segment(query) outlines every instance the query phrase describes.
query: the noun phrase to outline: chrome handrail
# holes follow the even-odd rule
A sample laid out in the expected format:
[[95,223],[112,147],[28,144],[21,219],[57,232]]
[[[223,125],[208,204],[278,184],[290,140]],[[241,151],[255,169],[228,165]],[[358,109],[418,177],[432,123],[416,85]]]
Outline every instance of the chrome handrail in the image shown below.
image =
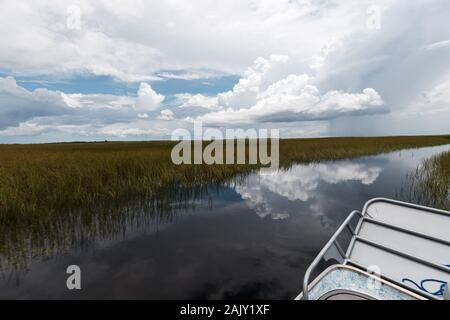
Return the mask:
[[[310,275],[322,259],[326,253],[335,242],[337,238],[341,233],[347,226],[353,218],[354,216],[358,215],[362,217],[362,213],[357,210],[353,210],[349,215],[322,249],[310,265],[306,271],[304,276],[303,283],[303,289],[302,300],[308,300],[308,288]],[[343,257],[344,259],[348,258],[345,253]],[[341,253],[342,256],[342,252]]]

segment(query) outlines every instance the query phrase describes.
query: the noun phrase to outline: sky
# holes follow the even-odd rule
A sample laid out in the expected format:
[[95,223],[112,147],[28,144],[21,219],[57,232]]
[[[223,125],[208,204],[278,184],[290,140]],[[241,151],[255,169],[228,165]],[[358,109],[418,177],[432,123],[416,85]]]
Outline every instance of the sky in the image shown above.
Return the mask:
[[299,137],[450,134],[450,4],[448,0],[373,1],[359,0],[233,0],[157,1],[127,0],[70,1],[52,0],[42,1],[0,0],[0,143],[31,143],[73,141],[170,139],[173,132],[180,128],[192,131],[196,121],[207,128],[279,129],[281,137]]

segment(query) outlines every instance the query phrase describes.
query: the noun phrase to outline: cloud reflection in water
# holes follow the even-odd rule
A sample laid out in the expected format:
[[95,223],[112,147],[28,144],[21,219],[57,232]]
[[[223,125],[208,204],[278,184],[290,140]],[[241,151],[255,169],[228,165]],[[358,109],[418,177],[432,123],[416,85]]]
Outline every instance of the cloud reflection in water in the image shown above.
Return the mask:
[[[364,185],[369,185],[376,181],[383,169],[378,165],[367,163],[356,163],[349,161],[337,161],[339,162],[322,163],[306,165],[296,165],[287,170],[280,170],[271,175],[254,175],[250,177],[243,182],[235,183],[234,188],[254,211],[262,218],[269,216],[273,219],[287,219],[290,215],[286,208],[280,209],[276,209],[273,199],[280,196],[284,201],[300,201],[305,202],[314,200],[320,183],[331,184],[338,184],[350,181],[358,182]],[[321,205],[317,203],[309,205],[311,210],[317,212]]]

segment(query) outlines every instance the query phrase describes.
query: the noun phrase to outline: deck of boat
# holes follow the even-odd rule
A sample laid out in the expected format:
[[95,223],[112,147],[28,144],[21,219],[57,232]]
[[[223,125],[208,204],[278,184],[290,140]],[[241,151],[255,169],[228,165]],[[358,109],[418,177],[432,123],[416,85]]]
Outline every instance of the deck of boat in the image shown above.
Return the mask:
[[[450,280],[450,212],[388,199],[378,198],[365,203],[362,213],[354,210],[314,261],[306,273],[303,291],[308,290],[302,297],[307,298],[317,282],[309,285],[309,279],[310,275],[322,258],[326,260],[333,259],[344,265],[354,267],[362,272],[369,270],[369,275],[374,274],[378,278],[394,286],[429,299],[444,299]],[[339,239],[345,231],[349,233],[351,240],[344,251]],[[340,294],[332,297],[361,297],[366,296],[363,289],[358,290],[364,295],[349,295],[349,292],[344,291],[345,295]],[[345,283],[339,286],[336,282],[337,290],[346,290]],[[371,292],[373,298],[383,298]],[[330,286],[329,290],[335,290]]]

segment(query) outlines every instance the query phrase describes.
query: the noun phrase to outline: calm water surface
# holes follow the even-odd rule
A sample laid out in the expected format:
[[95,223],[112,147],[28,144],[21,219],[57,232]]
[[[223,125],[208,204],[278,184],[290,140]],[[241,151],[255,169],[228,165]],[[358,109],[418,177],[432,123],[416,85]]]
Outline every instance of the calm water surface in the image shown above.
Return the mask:
[[[166,219],[155,219],[150,223],[129,227],[115,236],[100,240],[78,249],[44,260],[39,257],[33,258],[26,269],[19,273],[4,271],[0,281],[0,298],[59,298],[68,299],[79,298],[100,299],[104,298],[173,299],[291,299],[300,292],[303,274],[309,264],[331,235],[352,209],[360,209],[367,200],[374,197],[398,198],[404,186],[405,176],[423,160],[450,148],[445,146],[404,151],[369,157],[307,165],[296,165],[287,171],[281,171],[271,176],[255,174],[241,179],[229,185],[211,186],[206,193],[198,193]],[[66,267],[72,264],[80,265],[82,272],[82,291],[69,291],[66,287]]]

